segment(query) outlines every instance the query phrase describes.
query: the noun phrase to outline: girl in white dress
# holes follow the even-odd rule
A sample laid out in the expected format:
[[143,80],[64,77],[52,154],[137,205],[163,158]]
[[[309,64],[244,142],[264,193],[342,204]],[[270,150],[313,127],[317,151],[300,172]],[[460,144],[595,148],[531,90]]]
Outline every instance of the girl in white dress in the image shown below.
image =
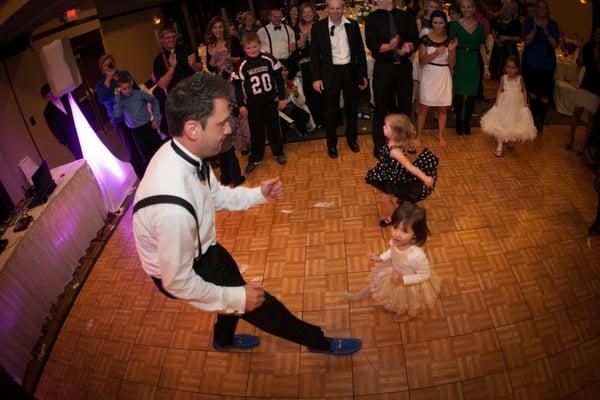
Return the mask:
[[369,275],[369,285],[358,293],[352,294],[343,294],[343,298],[352,301],[364,299],[370,296],[386,309],[394,313],[394,318],[398,321],[405,321],[414,317],[422,310],[434,308],[441,286],[441,280],[432,268],[425,253],[421,247],[427,238],[426,210],[411,203],[405,202],[396,209],[392,216],[392,236],[389,249],[380,255],[369,254],[369,259],[378,263]]
[[501,77],[495,104],[494,106],[483,115],[480,122],[481,128],[483,132],[496,138],[498,145],[495,153],[498,158],[502,156],[503,143],[508,142],[532,140],[536,137],[537,130],[534,124],[533,118],[527,103],[527,92],[518,68],[517,59],[513,56],[509,56],[505,63],[505,74]]
[[455,51],[457,44],[456,40],[450,40],[446,32],[447,18],[444,12],[437,10],[430,15],[433,29],[428,35],[422,37],[419,49],[419,59],[421,66],[421,81],[419,89],[419,108],[417,122],[417,141],[420,141],[421,136],[430,107],[438,107],[438,121],[439,141],[442,146],[446,145],[444,136],[447,117],[447,109],[452,103],[452,76],[450,70],[455,62]]

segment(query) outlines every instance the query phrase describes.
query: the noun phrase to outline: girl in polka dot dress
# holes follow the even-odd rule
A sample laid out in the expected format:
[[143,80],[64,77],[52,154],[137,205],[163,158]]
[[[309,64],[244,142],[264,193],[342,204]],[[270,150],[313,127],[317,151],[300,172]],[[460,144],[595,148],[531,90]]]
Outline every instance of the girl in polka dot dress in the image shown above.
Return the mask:
[[415,203],[426,198],[433,190],[437,176],[438,158],[426,147],[417,157],[413,163],[403,154],[415,139],[416,134],[414,126],[406,115],[398,114],[391,114],[386,117],[383,130],[385,136],[388,140],[387,145],[380,150],[379,161],[375,167],[368,171],[365,179],[367,183],[375,187],[380,196],[386,212],[386,217],[380,221],[380,226],[385,227],[391,225],[391,216],[395,208],[391,197],[395,195],[400,203],[406,201]]

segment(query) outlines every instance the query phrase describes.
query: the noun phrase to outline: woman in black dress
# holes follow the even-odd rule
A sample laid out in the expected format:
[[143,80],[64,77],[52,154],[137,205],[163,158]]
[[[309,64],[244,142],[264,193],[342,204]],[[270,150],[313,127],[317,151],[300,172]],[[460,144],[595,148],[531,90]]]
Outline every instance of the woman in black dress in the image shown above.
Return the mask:
[[519,53],[516,45],[521,41],[521,24],[517,16],[518,10],[517,4],[511,0],[504,4],[497,19],[494,24],[492,32],[495,40],[492,50],[490,62],[490,73],[493,79],[499,79],[503,74],[503,67],[507,58],[512,55],[516,57],[519,64]]

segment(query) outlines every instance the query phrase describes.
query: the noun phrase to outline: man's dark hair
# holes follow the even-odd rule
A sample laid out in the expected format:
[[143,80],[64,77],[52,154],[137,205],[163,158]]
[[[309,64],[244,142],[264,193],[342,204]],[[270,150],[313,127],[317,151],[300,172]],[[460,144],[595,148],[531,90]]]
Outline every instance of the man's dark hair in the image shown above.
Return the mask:
[[131,77],[128,74],[118,75],[118,82],[119,84],[123,84],[132,83]]
[[166,105],[166,116],[169,133],[173,136],[181,136],[183,133],[183,127],[187,121],[193,120],[198,121],[204,128],[208,118],[212,115],[214,108],[214,100],[218,99],[231,100],[232,93],[230,84],[219,76],[205,73],[197,73],[180,81],[174,88],[169,90]]
[[46,83],[41,86],[40,92],[42,96],[43,97],[45,98],[47,94],[51,92],[50,84]]

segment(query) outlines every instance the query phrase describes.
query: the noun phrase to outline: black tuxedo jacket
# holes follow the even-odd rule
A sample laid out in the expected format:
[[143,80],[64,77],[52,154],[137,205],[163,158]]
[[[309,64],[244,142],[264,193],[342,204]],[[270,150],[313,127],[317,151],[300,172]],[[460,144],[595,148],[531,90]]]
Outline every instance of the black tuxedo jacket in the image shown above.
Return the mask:
[[63,95],[60,99],[67,113],[66,115],[52,103],[48,101],[43,113],[48,126],[54,135],[61,144],[66,145],[77,139],[77,135],[72,112],[68,99],[68,95]]
[[[329,18],[326,18],[314,23],[311,32],[311,45],[310,49],[311,59],[311,70],[313,81],[322,80],[326,88],[332,79],[333,71],[332,52],[328,24]],[[353,67],[355,72],[357,85],[361,83],[363,78],[367,78],[367,68],[365,51],[358,23],[353,20],[348,20],[351,22],[345,24],[345,28],[350,49],[350,63]]]

